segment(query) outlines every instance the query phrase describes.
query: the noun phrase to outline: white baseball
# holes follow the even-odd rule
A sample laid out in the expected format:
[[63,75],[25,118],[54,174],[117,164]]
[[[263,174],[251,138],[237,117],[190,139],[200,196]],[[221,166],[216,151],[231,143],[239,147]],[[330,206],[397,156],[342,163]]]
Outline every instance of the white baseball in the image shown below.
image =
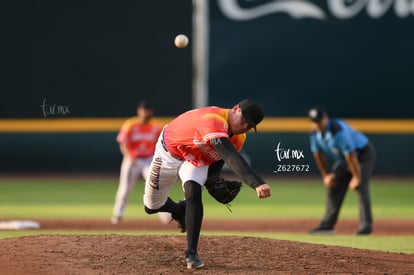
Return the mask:
[[176,36],[174,40],[174,43],[177,48],[183,48],[187,47],[187,46],[189,42],[189,41],[188,37],[184,34],[180,34]]

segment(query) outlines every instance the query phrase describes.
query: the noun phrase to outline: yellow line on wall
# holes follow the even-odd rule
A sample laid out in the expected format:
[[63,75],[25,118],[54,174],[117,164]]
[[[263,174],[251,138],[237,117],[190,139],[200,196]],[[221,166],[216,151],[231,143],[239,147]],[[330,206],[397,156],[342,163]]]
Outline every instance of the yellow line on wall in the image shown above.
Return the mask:
[[[119,131],[123,123],[127,118],[75,118],[71,119],[67,118],[49,118],[47,119],[0,119],[0,132],[12,132],[16,133],[23,132],[30,133],[53,132],[115,132]],[[162,124],[169,122],[164,118],[156,119],[155,120]]]
[[[123,123],[127,118],[50,118],[46,119],[0,119],[0,133],[25,133],[70,132],[118,132]],[[366,133],[405,134],[414,134],[414,119],[344,119],[352,126],[357,129]],[[258,132],[270,132],[305,133],[309,132],[311,128],[311,124],[307,118],[266,118],[257,126]],[[158,117],[154,119],[161,124],[167,124],[173,117]]]
[[[354,128],[365,133],[410,134],[414,134],[414,119],[343,119],[346,121]],[[311,124],[307,118],[265,118],[258,126],[258,131],[275,132],[309,132],[311,129]]]

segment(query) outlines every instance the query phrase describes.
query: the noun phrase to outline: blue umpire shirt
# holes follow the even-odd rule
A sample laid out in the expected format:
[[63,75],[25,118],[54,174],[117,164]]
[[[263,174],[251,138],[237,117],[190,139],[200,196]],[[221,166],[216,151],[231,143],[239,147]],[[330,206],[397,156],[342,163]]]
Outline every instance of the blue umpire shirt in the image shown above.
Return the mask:
[[310,148],[313,153],[322,151],[335,160],[340,160],[344,159],[344,156],[358,149],[365,147],[369,142],[367,137],[362,133],[357,131],[349,126],[347,123],[340,119],[329,119],[327,125],[326,130],[324,136],[321,131],[315,131],[311,133],[310,138]]

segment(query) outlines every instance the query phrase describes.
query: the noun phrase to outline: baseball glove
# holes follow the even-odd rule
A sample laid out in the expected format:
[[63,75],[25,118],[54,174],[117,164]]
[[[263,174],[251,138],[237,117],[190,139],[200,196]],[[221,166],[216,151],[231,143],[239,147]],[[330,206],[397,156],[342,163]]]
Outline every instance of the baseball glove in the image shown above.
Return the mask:
[[238,181],[232,181],[223,179],[225,178],[219,177],[211,177],[206,180],[205,186],[211,196],[213,197],[219,202],[226,205],[233,201],[234,199],[238,194],[241,188],[242,184],[242,183]]

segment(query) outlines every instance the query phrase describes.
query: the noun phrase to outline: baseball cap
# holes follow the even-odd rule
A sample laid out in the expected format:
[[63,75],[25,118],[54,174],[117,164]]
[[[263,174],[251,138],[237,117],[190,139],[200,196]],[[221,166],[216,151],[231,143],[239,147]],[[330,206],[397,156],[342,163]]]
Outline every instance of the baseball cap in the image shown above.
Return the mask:
[[256,127],[256,125],[260,123],[264,117],[264,113],[261,107],[254,101],[250,99],[245,99],[238,104],[242,112],[242,114],[244,118],[252,128],[254,128],[255,132],[257,132]]
[[310,109],[308,113],[308,116],[311,121],[316,122],[320,122],[327,114],[327,112],[323,109],[320,107],[313,107],[315,108]]
[[151,104],[148,100],[142,99],[144,100],[140,100],[138,104],[138,108],[149,109],[153,109],[152,105]]

